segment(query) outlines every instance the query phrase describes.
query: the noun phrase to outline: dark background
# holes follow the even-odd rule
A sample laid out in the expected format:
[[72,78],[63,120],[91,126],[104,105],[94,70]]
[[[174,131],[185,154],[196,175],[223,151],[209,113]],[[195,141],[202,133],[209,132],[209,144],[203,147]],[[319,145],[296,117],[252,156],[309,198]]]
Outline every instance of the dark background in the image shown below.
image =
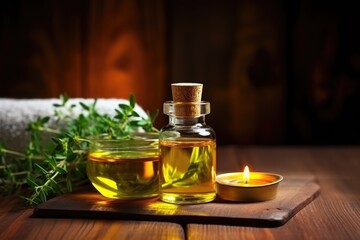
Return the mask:
[[[204,84],[203,99],[211,102],[212,111],[206,120],[217,132],[219,144],[292,145],[359,144],[360,122],[360,42],[359,31],[360,15],[356,6],[345,1],[334,2],[302,0],[294,1],[198,0],[194,1],[174,0],[134,1],[130,0],[86,1],[26,1],[15,0],[0,2],[0,79],[1,83],[0,97],[27,98],[40,98],[57,97],[62,93],[67,93],[72,97],[89,97],[126,98],[133,92],[139,104],[151,111],[162,110],[162,102],[171,99],[170,82],[200,82]],[[167,118],[161,113],[156,123],[159,128],[166,124]]]

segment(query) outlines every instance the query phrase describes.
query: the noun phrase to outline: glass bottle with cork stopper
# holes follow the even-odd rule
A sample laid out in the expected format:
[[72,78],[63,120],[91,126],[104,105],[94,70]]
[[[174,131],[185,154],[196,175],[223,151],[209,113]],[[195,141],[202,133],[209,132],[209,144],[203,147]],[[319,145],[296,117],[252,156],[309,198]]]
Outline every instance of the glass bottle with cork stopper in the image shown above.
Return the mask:
[[171,85],[172,91],[173,101],[168,101],[164,103],[164,113],[169,116],[169,123],[161,129],[159,138],[160,152],[160,187],[159,196],[162,201],[177,204],[189,204],[211,202],[216,196],[215,180],[216,174],[216,138],[214,130],[205,123],[205,115],[210,114],[210,103],[205,101],[201,101],[202,89],[203,85],[199,83],[175,83]]

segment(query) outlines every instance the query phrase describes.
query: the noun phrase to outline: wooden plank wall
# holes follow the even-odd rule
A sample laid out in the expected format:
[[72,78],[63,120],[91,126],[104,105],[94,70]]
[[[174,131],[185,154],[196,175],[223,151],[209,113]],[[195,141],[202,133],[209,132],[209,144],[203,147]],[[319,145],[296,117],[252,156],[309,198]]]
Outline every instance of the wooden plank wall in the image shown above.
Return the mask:
[[0,97],[34,98],[58,97],[61,93],[66,93],[72,97],[89,97],[128,98],[129,94],[134,93],[138,101],[143,107],[152,111],[159,108],[163,101],[165,74],[165,63],[164,12],[163,1],[146,1],[116,0],[102,1],[92,0],[90,1],[36,1],[32,2],[12,1],[5,3],[1,11],[2,19],[2,25],[0,75],[3,86],[0,91]]
[[167,121],[167,116],[162,114],[162,102],[171,99],[170,83],[189,81],[204,83],[204,100],[211,101],[212,113],[205,119],[217,132],[218,144],[254,144],[263,145],[286,144],[360,144],[360,120],[360,35],[357,30],[360,16],[352,4],[342,3],[322,3],[309,0],[283,1],[201,0],[194,1],[172,0],[134,1],[130,0],[50,1],[25,1],[16,0],[3,3],[0,9],[1,18],[0,57],[0,97],[55,97],[66,92],[72,97],[101,97],[126,98],[133,92],[144,109],[152,111],[159,108],[160,112],[156,125],[160,129]]

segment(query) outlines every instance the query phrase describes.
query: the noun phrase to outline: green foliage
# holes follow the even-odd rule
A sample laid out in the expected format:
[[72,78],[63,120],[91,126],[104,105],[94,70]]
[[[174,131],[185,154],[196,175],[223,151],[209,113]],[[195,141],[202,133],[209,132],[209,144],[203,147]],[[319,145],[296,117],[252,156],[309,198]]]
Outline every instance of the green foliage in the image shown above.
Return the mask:
[[[195,183],[199,182],[200,179],[211,179],[211,173],[209,170],[212,166],[212,159],[211,155],[213,150],[211,146],[205,147],[193,147],[193,149],[190,158],[190,163],[186,171],[181,174],[180,177],[176,177],[177,173],[177,169],[172,167],[171,165],[167,165],[168,171],[166,174],[168,174],[169,181],[163,184],[162,183],[162,188],[166,188],[171,186],[174,184],[186,186],[189,186]],[[192,181],[185,181],[190,178]]]
[[[7,149],[4,144],[0,144],[0,194],[7,195],[17,193],[31,205],[35,205],[43,202],[52,197],[74,190],[88,182],[86,174],[86,166],[87,152],[89,144],[89,137],[100,134],[107,133],[110,139],[119,139],[130,138],[130,134],[139,130],[149,132],[157,132],[157,129],[153,127],[153,123],[158,113],[150,115],[146,118],[141,117],[135,110],[136,101],[133,95],[130,96],[128,104],[119,104],[115,111],[113,116],[105,114],[100,114],[96,109],[96,99],[92,104],[78,103],[82,110],[80,114],[74,114],[75,104],[69,105],[68,103],[69,97],[63,94],[60,98],[60,103],[53,104],[54,108],[54,114],[53,119],[60,128],[56,129],[49,127],[50,116],[40,117],[36,120],[30,123],[27,130],[30,131],[31,139],[23,153],[18,152]],[[44,133],[51,136],[51,141],[44,141]]]

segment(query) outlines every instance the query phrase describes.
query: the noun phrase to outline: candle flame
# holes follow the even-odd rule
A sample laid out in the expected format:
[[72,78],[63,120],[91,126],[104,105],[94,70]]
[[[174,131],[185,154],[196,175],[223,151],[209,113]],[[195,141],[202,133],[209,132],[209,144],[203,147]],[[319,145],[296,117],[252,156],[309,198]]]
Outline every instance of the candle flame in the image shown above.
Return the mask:
[[244,169],[243,175],[243,179],[245,183],[245,184],[249,184],[248,183],[250,180],[250,174],[249,167],[246,165]]

